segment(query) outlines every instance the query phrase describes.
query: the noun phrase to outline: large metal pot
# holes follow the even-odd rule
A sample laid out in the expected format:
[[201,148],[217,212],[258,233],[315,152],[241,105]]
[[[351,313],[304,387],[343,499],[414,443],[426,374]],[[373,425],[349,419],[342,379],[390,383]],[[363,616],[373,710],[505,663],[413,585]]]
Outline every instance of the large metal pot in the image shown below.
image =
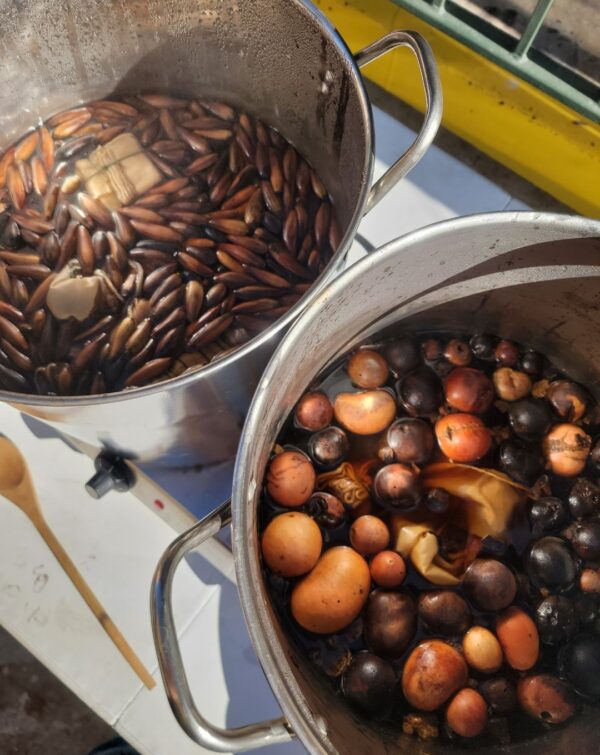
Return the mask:
[[[305,312],[290,330],[269,363],[252,402],[241,439],[234,476],[232,500],[180,538],[166,552],[156,572],[152,600],[153,629],[162,674],[173,711],[186,732],[205,747],[226,752],[243,750],[288,739],[294,731],[311,753],[384,755],[391,752],[436,754],[458,750],[371,728],[354,717],[346,703],[318,678],[303,655],[288,639],[270,602],[263,577],[257,535],[257,513],[262,477],[273,445],[291,408],[319,373],[348,350],[364,340],[408,325],[416,318],[421,325],[472,331],[474,326],[527,343],[549,355],[600,397],[600,222],[549,214],[509,213],[475,216],[441,223],[397,239],[349,269],[320,295],[319,306]],[[170,602],[173,573],[181,558],[227,522],[233,516],[233,541],[238,589],[251,639],[272,688],[286,717],[236,730],[222,730],[208,724],[194,706],[178,650]],[[486,748],[485,753],[558,755],[576,747],[586,753],[600,750],[597,713],[588,708],[570,724],[535,740],[506,747]]]
[[[0,0],[0,57],[3,63],[0,90],[0,149],[36,121],[73,104],[109,94],[155,89],[220,97],[255,114],[279,128],[316,167],[333,195],[345,236],[337,252],[310,292],[281,320],[233,354],[204,369],[166,382],[113,395],[83,398],[31,397],[2,392],[0,398],[51,424],[65,434],[98,447],[106,447],[142,461],[175,466],[219,461],[234,456],[245,413],[263,368],[282,334],[301,310],[315,302],[323,285],[340,271],[361,217],[418,161],[434,137],[441,118],[442,101],[438,76],[429,45],[416,33],[394,31],[352,57],[340,36],[319,11],[306,0],[179,0],[166,4],[161,0],[81,0],[77,2],[33,0],[23,3]],[[421,131],[413,144],[375,185],[371,186],[374,146],[371,110],[358,67],[399,46],[409,46],[417,58],[424,85],[427,110]]]

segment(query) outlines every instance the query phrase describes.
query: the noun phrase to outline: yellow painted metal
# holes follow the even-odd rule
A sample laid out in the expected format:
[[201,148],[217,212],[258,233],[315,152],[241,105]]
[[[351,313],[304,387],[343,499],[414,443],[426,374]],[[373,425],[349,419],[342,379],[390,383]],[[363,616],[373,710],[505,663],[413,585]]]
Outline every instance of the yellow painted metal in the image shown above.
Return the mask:
[[[600,127],[538,89],[388,0],[316,0],[316,4],[331,20],[352,50],[356,51],[388,31],[399,28],[417,30],[431,43],[439,66],[444,95],[444,126],[576,211],[592,217],[600,217]],[[365,68],[365,75],[387,91],[422,111],[424,103],[416,66],[408,50],[398,50]]]

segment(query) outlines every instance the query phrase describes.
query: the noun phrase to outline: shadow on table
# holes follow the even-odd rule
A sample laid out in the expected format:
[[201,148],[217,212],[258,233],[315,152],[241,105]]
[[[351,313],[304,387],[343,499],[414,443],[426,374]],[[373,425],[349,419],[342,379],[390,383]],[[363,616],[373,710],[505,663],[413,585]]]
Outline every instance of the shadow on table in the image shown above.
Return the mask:
[[[281,710],[275,699],[256,656],[246,629],[235,582],[227,578],[198,553],[187,556],[187,563],[202,582],[207,585],[219,585],[219,648],[222,670],[229,697],[229,702],[226,715],[226,724],[229,729],[281,716]],[[258,755],[299,755],[307,752],[300,742],[295,741],[288,744],[262,748],[252,751]]]
[[[481,212],[502,210],[511,198],[509,193],[489,179],[479,174],[460,160],[433,144],[421,160],[410,173],[410,182],[420,190],[428,199],[428,203],[441,205],[447,209],[447,216],[461,216]],[[377,107],[374,111],[374,120],[377,136],[377,158],[387,164],[391,164],[411,143],[415,136],[414,131]],[[429,222],[440,219],[432,216]],[[438,213],[442,211],[438,205]]]

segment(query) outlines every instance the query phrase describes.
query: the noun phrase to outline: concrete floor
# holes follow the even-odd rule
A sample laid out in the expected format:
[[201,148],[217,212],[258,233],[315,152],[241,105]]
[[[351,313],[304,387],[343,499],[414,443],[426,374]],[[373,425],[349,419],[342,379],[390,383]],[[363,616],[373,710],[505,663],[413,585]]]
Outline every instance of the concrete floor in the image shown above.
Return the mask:
[[99,718],[5,631],[0,629],[0,755],[86,755],[97,746],[115,737],[114,731]]

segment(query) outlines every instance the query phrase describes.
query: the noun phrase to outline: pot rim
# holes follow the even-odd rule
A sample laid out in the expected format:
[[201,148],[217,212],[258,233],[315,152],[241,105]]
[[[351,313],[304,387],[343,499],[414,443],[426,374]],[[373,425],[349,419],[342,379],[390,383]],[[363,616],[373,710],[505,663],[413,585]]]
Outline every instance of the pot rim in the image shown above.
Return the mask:
[[[283,338],[266,368],[258,385],[243,428],[234,470],[232,490],[232,542],[237,586],[244,616],[250,637],[268,681],[290,725],[312,753],[334,753],[322,743],[326,729],[318,714],[308,708],[301,690],[290,668],[290,662],[277,638],[270,616],[269,601],[260,565],[254,510],[259,486],[250,458],[250,449],[255,450],[254,438],[264,437],[262,417],[265,408],[271,401],[269,385],[277,376],[281,360],[293,352],[295,342],[301,337],[306,321],[317,319],[319,307],[315,307],[302,315]],[[334,300],[346,287],[348,283],[358,278],[365,268],[393,261],[397,254],[420,242],[443,237],[448,232],[458,232],[478,226],[515,223],[533,230],[547,226],[555,231],[553,240],[573,238],[600,237],[600,221],[570,215],[529,211],[485,213],[446,220],[418,229],[389,242],[367,257],[358,261],[330,283],[323,296]],[[526,742],[510,751],[524,753],[530,743]],[[306,384],[315,376],[309,375]],[[437,752],[444,752],[443,746]]]
[[155,394],[171,388],[182,388],[204,377],[211,378],[220,369],[243,359],[255,349],[259,349],[286,329],[302,311],[310,307],[320,295],[323,289],[341,266],[355,235],[363,214],[371,186],[374,161],[374,130],[371,104],[358,66],[346,43],[326,16],[308,0],[290,0],[296,7],[299,13],[304,13],[338,49],[351,81],[355,86],[364,123],[365,145],[365,154],[362,170],[362,186],[354,212],[338,248],[323,271],[315,280],[312,286],[302,298],[296,302],[284,316],[277,320],[268,328],[228,355],[218,359],[195,371],[145,386],[91,396],[41,396],[4,390],[0,390],[0,400],[28,407],[60,408],[97,406]]

